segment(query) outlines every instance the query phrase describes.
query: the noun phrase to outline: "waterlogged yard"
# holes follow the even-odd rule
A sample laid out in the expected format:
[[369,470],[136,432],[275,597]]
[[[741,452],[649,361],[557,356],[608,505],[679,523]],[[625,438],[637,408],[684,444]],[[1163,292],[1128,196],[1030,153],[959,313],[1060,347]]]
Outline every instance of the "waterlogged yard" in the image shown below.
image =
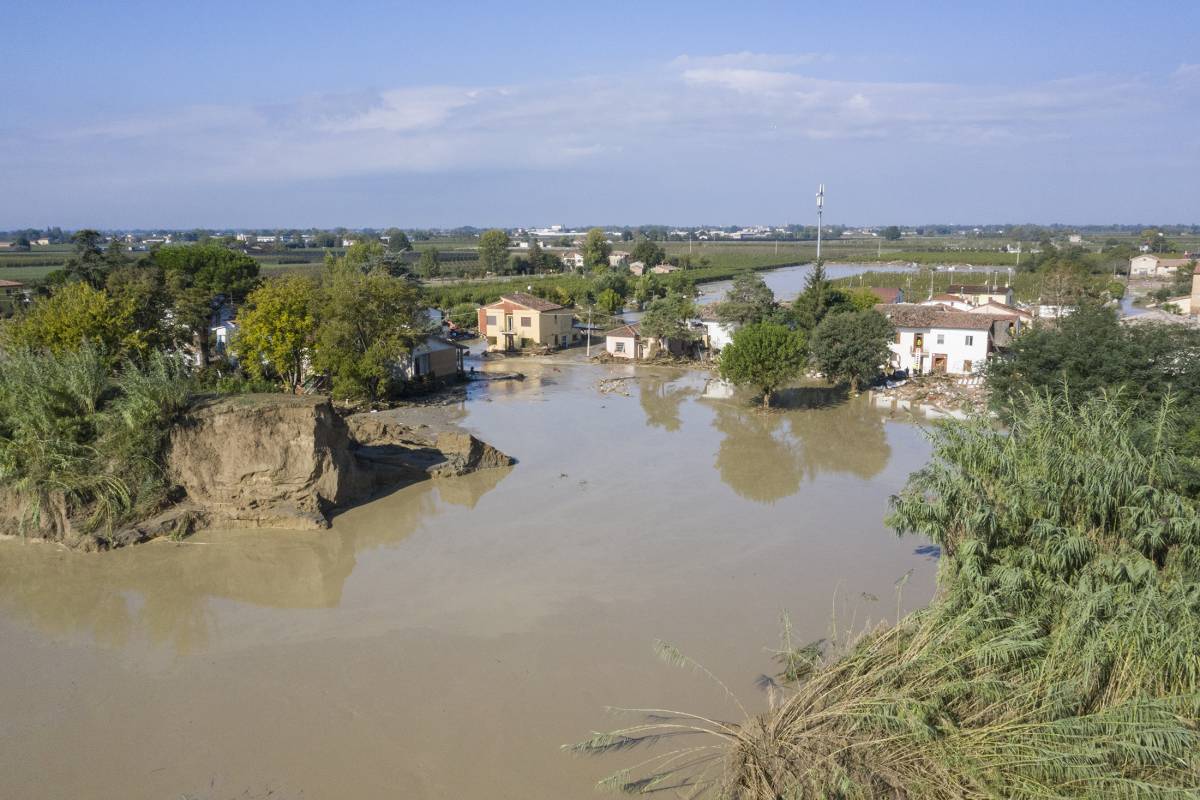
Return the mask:
[[[521,364],[528,380],[474,385],[457,414],[466,428],[520,460],[516,467],[412,486],[339,516],[326,533],[212,531],[178,544],[162,541],[96,556],[20,541],[0,541],[0,634],[6,667],[0,673],[0,797],[169,798],[559,798],[592,796],[592,782],[630,760],[566,756],[558,746],[617,723],[602,711],[607,705],[654,705],[735,717],[738,713],[712,684],[656,660],[652,641],[665,638],[722,677],[750,710],[765,704],[755,679],[777,669],[768,650],[778,642],[780,612],[789,611],[797,640],[825,636],[832,619],[858,626],[929,602],[936,564],[924,540],[897,538],[881,524],[888,498],[930,454],[920,426],[853,401],[796,391],[789,410],[763,416],[744,398],[707,397],[704,373],[563,362]],[[603,377],[626,377],[624,393],[597,390]]]

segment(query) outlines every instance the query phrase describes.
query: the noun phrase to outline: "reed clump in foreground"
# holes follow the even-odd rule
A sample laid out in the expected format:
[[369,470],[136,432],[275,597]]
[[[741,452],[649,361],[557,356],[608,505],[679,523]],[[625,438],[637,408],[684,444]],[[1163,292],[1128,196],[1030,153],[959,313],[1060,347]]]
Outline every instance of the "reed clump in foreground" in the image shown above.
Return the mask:
[[75,535],[102,543],[118,526],[157,511],[166,502],[169,487],[161,462],[171,421],[186,407],[195,385],[180,360],[157,352],[140,363],[129,361],[117,366],[98,346],[86,345],[58,353],[20,348],[5,349],[0,355],[0,495],[6,501],[0,520],[15,527],[2,533],[38,531],[53,538]]
[[[599,753],[644,746],[655,748],[646,760],[601,782],[632,794],[674,788],[684,795],[759,800],[782,798],[980,798],[1195,797],[1200,787],[1200,507],[1182,491],[1184,466],[1170,445],[1175,423],[1169,400],[1151,420],[1138,419],[1122,397],[1102,395],[1077,404],[1062,396],[1027,399],[1006,434],[981,421],[949,424],[934,431],[934,457],[894,500],[889,523],[900,532],[924,535],[942,547],[938,595],[929,608],[867,633],[838,657],[785,647],[781,692],[772,691],[768,711],[736,722],[654,710],[643,723],[568,746],[573,751]],[[689,663],[668,647],[662,650],[669,659]]]

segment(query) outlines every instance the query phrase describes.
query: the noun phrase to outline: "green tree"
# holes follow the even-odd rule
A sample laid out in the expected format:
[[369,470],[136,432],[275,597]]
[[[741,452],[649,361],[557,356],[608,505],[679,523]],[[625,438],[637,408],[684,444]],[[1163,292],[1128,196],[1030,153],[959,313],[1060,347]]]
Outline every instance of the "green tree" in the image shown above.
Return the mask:
[[233,346],[243,369],[259,379],[279,379],[289,391],[294,393],[303,381],[306,361],[310,356],[317,328],[317,286],[309,277],[292,275],[269,280],[248,296],[246,305],[237,313],[238,331]]
[[166,346],[170,341],[170,332],[165,324],[166,312],[171,302],[160,269],[152,264],[139,263],[113,267],[107,274],[105,289],[117,307],[132,309],[132,326],[143,338],[147,348],[156,349]]
[[508,255],[507,250],[510,245],[509,235],[505,231],[498,229],[491,229],[486,231],[480,236],[479,253],[480,260],[485,270],[496,273],[502,272],[507,263]]
[[687,323],[695,314],[695,308],[689,297],[676,293],[669,293],[664,297],[653,300],[645,312],[640,324],[640,329],[643,336],[657,338],[664,344],[669,340],[687,343],[695,341],[699,336]]
[[356,264],[340,259],[331,266],[320,296],[320,319],[317,331],[315,366],[331,375],[333,394],[340,399],[378,400],[388,391],[396,362],[410,351],[425,329],[424,311],[418,287],[406,279],[394,277],[381,267],[365,274]]
[[117,302],[103,289],[97,289],[85,282],[73,282],[62,285],[51,296],[39,300],[5,327],[6,345],[48,351],[56,355],[88,346],[96,347],[114,361],[127,353],[145,351],[147,344],[147,336],[134,325],[134,308],[129,301]]
[[726,294],[724,300],[717,304],[715,310],[719,319],[724,322],[742,325],[758,323],[763,321],[771,315],[775,306],[774,293],[757,273],[747,272],[735,277],[732,285]]
[[634,300],[643,308],[653,300],[666,294],[666,289],[658,279],[657,275],[647,272],[638,278],[633,291]]
[[647,239],[641,239],[634,246],[631,252],[630,261],[642,261],[648,268],[663,263],[666,258],[666,254],[663,248],[656,243]]
[[846,310],[854,310],[861,311],[870,310],[880,303],[880,298],[867,288],[840,288],[836,290],[841,297],[843,302],[835,304],[834,308],[842,307]]
[[440,253],[436,247],[430,247],[421,253],[417,266],[418,273],[421,277],[428,278],[436,277],[441,273],[440,258]]
[[236,302],[243,300],[258,284],[259,274],[258,262],[244,253],[232,250],[216,244],[195,244],[191,245],[170,245],[159,248],[151,257],[152,262],[161,268],[168,288],[173,294],[186,289],[196,289],[204,291],[211,298],[221,295]]
[[473,303],[466,302],[457,304],[450,309],[448,316],[449,320],[455,325],[460,328],[467,329],[472,329],[476,327],[478,323],[477,306]]
[[606,238],[605,232],[600,228],[592,228],[587,232],[582,250],[586,267],[591,269],[604,268],[608,267],[608,257],[613,249]]
[[812,355],[818,366],[831,382],[849,382],[852,393],[857,393],[860,382],[869,381],[879,374],[881,368],[888,360],[890,353],[888,344],[894,336],[894,329],[886,317],[872,310],[827,315],[813,332],[809,344]]
[[606,288],[597,295],[596,300],[596,308],[609,316],[613,316],[623,309],[624,303],[622,297],[611,288]]
[[800,375],[807,361],[807,349],[804,335],[781,325],[770,323],[758,323],[743,327],[735,333],[732,342],[720,352],[719,371],[722,377],[737,385],[749,385],[761,390],[763,407],[769,408],[771,395],[774,391]]
[[622,301],[629,293],[629,285],[627,272],[605,268],[600,270],[592,282],[592,291],[597,295],[607,290],[612,290]]
[[107,245],[104,252],[104,259],[107,270],[110,271],[120,268],[130,263],[130,259],[126,254],[126,248],[124,242],[115,236]]
[[103,237],[98,231],[90,229],[82,229],[70,238],[76,249],[65,263],[64,270],[69,280],[83,280],[95,288],[103,287],[109,265],[103,249]]
[[892,225],[885,228],[882,235],[885,240],[892,241],[901,239],[902,235],[900,229],[896,226]]
[[388,237],[387,250],[390,252],[400,252],[411,251],[413,247],[408,237],[402,230],[393,227],[386,230],[384,235]]
[[532,243],[529,251],[528,260],[532,270],[535,272],[549,272],[556,271],[560,268],[561,264],[558,258],[544,250],[536,239]]
[[[371,239],[360,239],[352,244],[347,248],[343,257],[345,264],[355,267],[365,273],[383,265],[387,251],[382,242]],[[327,267],[335,260],[327,256]]]
[[845,302],[845,298],[836,290],[828,279],[822,262],[817,262],[807,276],[805,288],[793,303],[793,309],[799,327],[806,332],[811,332],[829,312]]

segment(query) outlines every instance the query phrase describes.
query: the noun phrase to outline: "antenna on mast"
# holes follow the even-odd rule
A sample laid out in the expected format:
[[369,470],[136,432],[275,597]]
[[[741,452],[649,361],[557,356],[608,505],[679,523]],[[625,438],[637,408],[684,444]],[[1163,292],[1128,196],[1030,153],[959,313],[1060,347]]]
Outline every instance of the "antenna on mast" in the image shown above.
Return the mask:
[[816,195],[816,200],[818,219],[817,244],[817,249],[816,258],[818,263],[821,261],[822,222],[825,188],[823,183],[820,183]]

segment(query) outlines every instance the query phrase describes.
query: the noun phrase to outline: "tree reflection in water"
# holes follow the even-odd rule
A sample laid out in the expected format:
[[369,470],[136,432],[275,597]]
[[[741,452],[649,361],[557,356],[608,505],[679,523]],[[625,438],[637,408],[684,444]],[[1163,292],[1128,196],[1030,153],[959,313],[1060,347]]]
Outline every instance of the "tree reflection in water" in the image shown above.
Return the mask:
[[714,426],[724,435],[715,462],[723,481],[742,497],[761,503],[773,503],[797,492],[805,479],[812,480],[826,472],[848,473],[866,480],[876,475],[887,465],[890,455],[882,415],[859,398],[822,406],[820,398],[806,398],[817,402],[800,402],[796,396],[782,398],[793,408],[766,413],[735,401],[715,403]]
[[673,379],[656,376],[646,375],[639,379],[639,400],[642,408],[646,415],[646,424],[652,427],[660,427],[668,431],[677,431],[681,428],[680,407],[684,399],[695,394],[695,389],[687,384],[678,383]]
[[355,568],[357,552],[398,542],[451,506],[472,507],[511,472],[510,468],[484,470],[461,477],[422,482],[336,517],[332,531],[213,531],[179,543],[158,541],[101,554],[65,552],[49,545],[8,543],[0,554],[0,605],[15,611],[42,630],[57,634],[84,633],[103,644],[120,647],[139,635],[184,655],[207,647],[215,621],[209,600],[218,598],[271,608],[331,608],[340,604],[345,582]]

